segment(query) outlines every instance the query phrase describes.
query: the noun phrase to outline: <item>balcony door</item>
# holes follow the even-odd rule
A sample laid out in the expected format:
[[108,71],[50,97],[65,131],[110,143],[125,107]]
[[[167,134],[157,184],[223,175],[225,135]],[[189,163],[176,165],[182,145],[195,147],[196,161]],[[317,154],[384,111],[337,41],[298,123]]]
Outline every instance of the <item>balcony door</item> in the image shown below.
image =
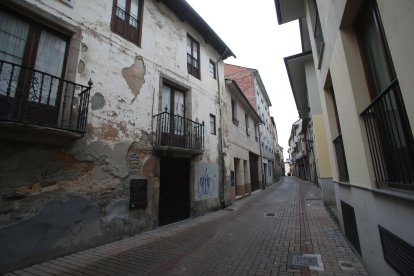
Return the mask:
[[163,85],[162,90],[162,103],[163,111],[167,113],[163,129],[164,134],[162,135],[169,141],[171,145],[180,146],[185,146],[185,135],[187,127],[185,117],[185,97],[184,92],[172,87],[167,85]]
[[7,120],[31,122],[49,126],[56,126],[62,83],[62,78],[67,48],[67,40],[54,32],[35,22],[23,19],[14,14],[1,10],[0,16],[0,119]]

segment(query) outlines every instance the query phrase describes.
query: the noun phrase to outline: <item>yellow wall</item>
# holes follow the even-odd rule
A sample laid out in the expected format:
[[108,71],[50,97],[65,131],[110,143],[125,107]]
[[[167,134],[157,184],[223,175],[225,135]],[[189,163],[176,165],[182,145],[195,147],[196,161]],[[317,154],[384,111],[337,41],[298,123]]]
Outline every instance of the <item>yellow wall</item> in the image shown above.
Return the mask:
[[314,131],[315,139],[316,153],[315,151],[316,156],[314,156],[318,159],[319,167],[319,178],[331,178],[332,174],[329,155],[328,148],[328,143],[323,120],[323,114],[313,114],[312,117]]

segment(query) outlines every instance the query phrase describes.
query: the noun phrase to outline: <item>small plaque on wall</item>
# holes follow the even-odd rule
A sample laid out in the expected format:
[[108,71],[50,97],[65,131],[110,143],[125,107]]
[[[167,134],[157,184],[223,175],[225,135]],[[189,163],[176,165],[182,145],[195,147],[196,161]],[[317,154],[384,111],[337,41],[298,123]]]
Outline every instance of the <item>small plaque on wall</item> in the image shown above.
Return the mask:
[[130,182],[130,195],[129,208],[132,209],[145,209],[147,206],[147,179],[131,179]]

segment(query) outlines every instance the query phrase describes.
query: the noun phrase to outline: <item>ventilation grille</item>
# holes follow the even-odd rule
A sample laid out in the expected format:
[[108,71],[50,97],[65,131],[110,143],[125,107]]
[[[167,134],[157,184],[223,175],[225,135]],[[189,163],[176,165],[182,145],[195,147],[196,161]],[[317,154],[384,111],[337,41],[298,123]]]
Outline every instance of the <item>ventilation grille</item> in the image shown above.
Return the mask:
[[343,201],[341,201],[341,206],[343,219],[344,227],[345,232],[346,236],[354,247],[358,252],[358,253],[362,255],[360,245],[358,232],[354,208],[350,205],[346,203]]
[[380,235],[383,253],[385,261],[398,273],[401,275],[414,275],[414,247],[408,243],[398,237],[384,228],[378,225]]

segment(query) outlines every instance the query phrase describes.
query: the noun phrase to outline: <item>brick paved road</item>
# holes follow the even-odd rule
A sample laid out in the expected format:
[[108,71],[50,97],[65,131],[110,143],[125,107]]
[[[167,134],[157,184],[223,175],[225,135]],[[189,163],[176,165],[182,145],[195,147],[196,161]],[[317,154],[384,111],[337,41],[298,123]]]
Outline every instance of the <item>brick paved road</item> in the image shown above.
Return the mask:
[[[365,270],[321,202],[319,193],[313,184],[291,177],[284,177],[279,183],[239,201],[227,209],[193,219],[170,225],[116,242],[26,268],[6,275],[295,275],[367,275]],[[307,267],[291,267],[292,255],[321,254],[324,271],[311,270]]]

